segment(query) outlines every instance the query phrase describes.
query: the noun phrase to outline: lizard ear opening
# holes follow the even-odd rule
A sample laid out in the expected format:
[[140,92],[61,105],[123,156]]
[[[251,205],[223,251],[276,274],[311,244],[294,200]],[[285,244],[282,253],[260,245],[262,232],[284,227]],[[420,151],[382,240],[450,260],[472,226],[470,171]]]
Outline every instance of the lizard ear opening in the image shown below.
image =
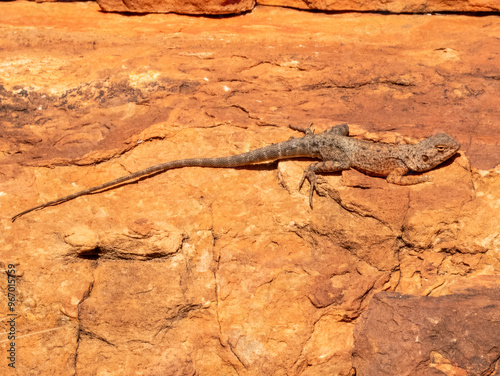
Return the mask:
[[428,156],[424,154],[425,155],[421,155],[423,156],[421,157],[423,162],[427,162],[429,159],[429,157]]

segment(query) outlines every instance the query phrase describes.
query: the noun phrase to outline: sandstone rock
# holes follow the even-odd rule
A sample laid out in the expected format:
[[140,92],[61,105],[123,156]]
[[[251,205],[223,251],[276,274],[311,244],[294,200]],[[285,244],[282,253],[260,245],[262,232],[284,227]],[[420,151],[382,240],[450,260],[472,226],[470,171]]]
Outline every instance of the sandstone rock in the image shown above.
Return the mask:
[[308,9],[334,11],[373,11],[397,13],[417,13],[440,12],[496,12],[500,11],[500,6],[498,2],[494,0],[475,1],[469,0],[467,1],[453,2],[442,0],[433,0],[429,1],[419,0],[382,1],[378,0],[370,1],[334,0],[336,1],[328,0],[257,0],[257,4],[290,7],[301,9]]
[[[497,1],[493,0],[451,2],[443,0],[434,0],[430,1],[416,0],[385,1],[377,0],[360,2],[351,0],[335,1],[315,0],[261,0],[205,1],[194,0],[188,1],[180,1],[168,0],[121,2],[114,0],[97,0],[97,2],[104,11],[115,12],[160,13],[166,13],[171,12],[189,14],[205,14],[209,15],[220,14],[237,14],[254,9],[255,4],[262,5],[287,7],[310,10],[337,11],[355,11],[376,12],[409,13],[452,12],[500,12],[500,6]],[[58,0],[34,0],[38,2],[54,2]]]
[[354,356],[353,365],[356,369],[356,375],[364,376],[377,375],[474,375],[491,374],[499,369],[500,350],[498,346],[500,338],[500,292],[498,283],[495,289],[470,289],[464,293],[434,297],[414,296],[391,292],[383,292],[375,294],[368,309],[360,318],[354,331]]
[[154,13],[171,13],[169,12],[188,14],[204,14],[208,15],[227,14],[238,14],[253,9],[256,0],[211,0],[207,1],[195,0],[184,1],[168,0],[149,0],[129,1],[125,2],[114,0],[96,0],[103,11],[114,12]]
[[[16,264],[20,351],[16,368],[19,374],[128,374],[139,370],[145,374],[256,375],[269,374],[348,375],[352,367],[353,329],[375,293],[385,290],[436,297],[462,293],[467,288],[494,288],[500,268],[499,247],[500,158],[497,67],[500,26],[496,17],[322,14],[262,6],[238,18],[192,18],[173,14],[133,16],[102,13],[95,3],[48,3],[4,2],[0,19],[1,134],[0,141],[0,256],[3,271],[10,262]],[[287,128],[290,123],[304,126],[313,121],[318,132],[344,121],[349,123],[355,138],[408,144],[443,130],[460,140],[463,149],[454,159],[430,172],[435,181],[414,187],[393,187],[384,180],[351,171],[319,177],[326,196],[315,196],[313,211],[307,203],[308,186],[297,188],[302,172],[311,161],[293,160],[234,169],[178,169],[32,213],[11,224],[10,216],[28,207],[92,186],[153,164],[184,157],[232,155],[301,135]],[[447,353],[433,354],[433,362],[442,369],[455,366]],[[0,293],[0,310],[6,317],[7,295]],[[0,351],[6,351],[5,337],[0,339]]]

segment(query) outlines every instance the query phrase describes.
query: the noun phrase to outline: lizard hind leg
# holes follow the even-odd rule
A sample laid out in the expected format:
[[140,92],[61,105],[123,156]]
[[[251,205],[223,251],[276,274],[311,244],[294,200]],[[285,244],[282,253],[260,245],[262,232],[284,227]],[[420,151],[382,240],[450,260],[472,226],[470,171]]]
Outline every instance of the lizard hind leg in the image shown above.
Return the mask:
[[290,124],[289,127],[291,129],[300,132],[304,133],[305,136],[310,136],[314,135],[314,128],[312,128],[312,124],[313,124],[312,122],[308,124],[307,127],[303,127],[295,126]]
[[320,196],[324,196],[326,192],[320,189],[317,183],[316,172],[335,172],[345,170],[350,168],[349,160],[327,160],[327,161],[315,163],[308,166],[308,168],[304,172],[301,180],[299,184],[299,190],[301,189],[306,179],[307,179],[310,184],[309,197],[309,202],[311,209],[313,206],[313,194],[315,190]]
[[311,167],[314,165],[310,165],[309,168],[304,171],[303,175],[299,184],[299,190],[301,189],[306,179],[307,179],[310,185],[309,196],[309,202],[311,209],[313,206],[313,194],[315,190],[319,195],[325,195],[324,191],[320,190],[317,184],[316,174],[315,173]]
[[[347,123],[343,123],[332,127],[329,129],[323,132],[324,133],[329,133],[338,135],[343,136],[348,136],[349,132],[349,127]],[[314,135],[314,129],[312,126],[313,122],[309,123],[307,127],[303,127],[295,126],[290,124],[289,127],[290,129],[301,132],[305,134],[305,136],[310,136]]]

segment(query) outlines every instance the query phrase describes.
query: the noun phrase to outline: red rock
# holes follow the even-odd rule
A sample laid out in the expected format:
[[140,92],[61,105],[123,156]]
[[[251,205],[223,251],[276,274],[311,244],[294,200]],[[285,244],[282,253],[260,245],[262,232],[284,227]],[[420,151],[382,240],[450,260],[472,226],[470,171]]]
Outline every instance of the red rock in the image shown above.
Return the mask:
[[[32,352],[19,351],[18,374],[129,374],[143,369],[144,374],[251,374],[347,375],[352,367],[353,328],[375,293],[384,290],[431,296],[458,293],[457,286],[498,286],[490,280],[500,271],[498,224],[500,220],[500,141],[497,74],[500,27],[497,16],[482,17],[312,13],[280,8],[258,7],[251,13],[231,18],[184,17],[175,14],[125,15],[100,12],[96,3],[60,3],[2,2],[0,16],[0,151],[0,260],[19,265],[19,346]],[[396,143],[413,142],[443,130],[462,142],[461,154],[429,173],[435,181],[412,187],[393,187],[384,180],[349,171],[318,178],[327,195],[314,198],[314,210],[309,209],[306,186],[299,192],[298,183],[309,161],[295,160],[235,169],[180,169],[28,214],[12,224],[9,217],[26,208],[160,162],[184,157],[232,155],[298,136],[287,124],[306,125],[312,120],[318,132],[346,120],[354,137]],[[450,358],[434,355],[434,363],[444,366]],[[0,294],[0,309],[7,310],[6,294]],[[0,342],[0,351],[6,351],[6,342]]]
[[379,0],[365,1],[339,0],[332,1],[318,0],[257,0],[257,4],[290,7],[301,9],[308,9],[334,11],[373,11],[397,13],[417,13],[440,12],[496,12],[500,11],[500,4],[495,0],[472,1],[474,0],[458,1],[434,0],[427,1],[425,0],[415,0],[383,1]]
[[475,375],[492,374],[500,365],[500,350],[498,346],[500,342],[500,292],[498,284],[495,289],[486,289],[474,288],[462,293],[436,297],[414,296],[391,292],[382,292],[374,295],[367,311],[362,314],[355,327],[354,338],[353,366],[356,370],[356,375],[364,376],[379,375],[410,375],[414,376],[425,375]]
[[191,0],[187,1],[165,0],[134,0],[125,2],[117,0],[96,0],[103,11],[112,12],[156,13],[169,13],[171,12],[185,14],[204,14],[208,15],[229,14],[238,14],[252,9],[255,5],[255,0]]

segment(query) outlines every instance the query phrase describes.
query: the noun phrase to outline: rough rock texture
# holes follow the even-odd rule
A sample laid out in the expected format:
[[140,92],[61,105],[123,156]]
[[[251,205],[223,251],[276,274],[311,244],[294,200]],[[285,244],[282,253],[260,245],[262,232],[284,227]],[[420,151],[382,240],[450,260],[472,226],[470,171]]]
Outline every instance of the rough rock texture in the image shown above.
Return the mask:
[[[286,7],[311,10],[336,11],[358,11],[404,13],[453,12],[500,12],[500,3],[496,0],[463,0],[459,1],[441,0],[394,0],[390,1],[374,0],[370,1],[336,0],[241,0],[213,0],[209,1],[197,0],[185,1],[163,0],[130,0],[125,2],[117,0],[96,0],[102,10],[110,12],[162,13],[175,12],[175,13],[216,15],[221,14],[237,14],[252,10],[255,4]],[[58,0],[34,0],[38,2],[52,2]]]
[[[264,7],[244,16],[217,19],[166,15],[126,16],[102,13],[95,3],[0,3],[0,157],[1,269],[16,264],[18,375],[128,375],[140,372],[145,375],[346,375],[351,371],[354,346],[353,330],[374,293],[385,289],[405,294],[437,296],[453,294],[457,285],[472,280],[475,290],[500,287],[487,277],[500,275],[500,174],[499,81],[500,21],[495,17],[347,14],[327,15]],[[325,176],[319,183],[328,195],[315,198],[314,211],[307,204],[307,186],[300,193],[296,188],[308,161],[286,161],[239,169],[179,169],[30,214],[11,224],[10,217],[23,209],[163,161],[194,156],[214,156],[235,154],[297,136],[287,124],[305,125],[312,121],[318,130],[347,121],[356,137],[391,142],[411,142],[443,130],[462,142],[462,153],[431,173],[435,182],[405,188],[353,171]],[[0,294],[0,312],[7,313],[7,294]],[[7,353],[5,337],[0,338],[0,352]],[[444,361],[458,361],[442,354]]]
[[170,12],[188,14],[204,14],[208,15],[229,14],[238,14],[252,9],[255,5],[255,0],[183,0],[133,0],[129,1],[113,0],[96,0],[99,5],[104,11],[115,12],[155,13],[168,13]]
[[355,328],[354,341],[355,347],[353,364],[358,375],[374,376],[379,375],[411,376],[426,375],[500,375],[500,289],[498,289],[500,278],[495,281],[497,288],[491,289],[468,289],[459,293],[437,297],[413,296],[392,292],[384,292],[375,294],[369,305],[369,309],[362,314]]
[[500,11],[500,3],[496,0],[463,0],[459,1],[441,0],[392,0],[388,1],[380,0],[371,0],[373,1],[359,0],[257,0],[257,4],[268,5],[283,6],[301,9],[309,9],[333,11],[375,11],[397,13],[416,13],[439,12],[496,12]]

